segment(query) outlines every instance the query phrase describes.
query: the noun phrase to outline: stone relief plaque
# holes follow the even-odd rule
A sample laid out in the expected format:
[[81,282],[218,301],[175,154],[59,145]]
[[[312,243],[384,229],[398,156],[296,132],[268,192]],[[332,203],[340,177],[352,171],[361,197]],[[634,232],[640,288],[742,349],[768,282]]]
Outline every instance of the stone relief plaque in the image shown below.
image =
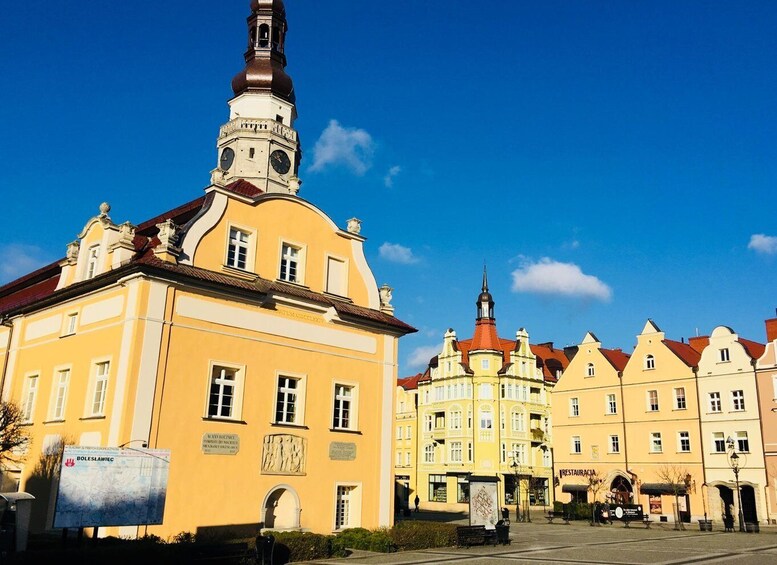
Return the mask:
[[348,461],[352,461],[356,459],[356,444],[351,442],[331,442],[329,448],[329,456],[330,460]]
[[304,475],[306,460],[306,439],[301,437],[289,434],[265,435],[263,444],[261,470],[262,474],[297,475]]
[[202,437],[201,447],[203,454],[236,455],[239,451],[240,443],[240,439],[237,434],[219,433],[204,433]]

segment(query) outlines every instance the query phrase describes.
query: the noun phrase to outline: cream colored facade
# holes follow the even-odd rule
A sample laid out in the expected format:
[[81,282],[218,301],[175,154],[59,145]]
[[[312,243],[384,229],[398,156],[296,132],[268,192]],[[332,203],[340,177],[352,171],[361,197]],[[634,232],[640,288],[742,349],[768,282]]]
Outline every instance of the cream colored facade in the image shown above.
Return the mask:
[[[522,329],[517,332],[515,341],[497,338],[491,298],[484,280],[484,288],[478,303],[478,318],[474,338],[460,341],[453,329],[446,332],[440,354],[433,359],[424,374],[401,382],[417,379],[417,432],[414,436],[416,458],[406,475],[412,478],[408,502],[412,505],[417,494],[421,509],[467,511],[469,500],[469,476],[496,476],[499,480],[499,504],[514,509],[519,500],[522,506],[551,504],[552,446],[549,392],[555,382],[555,373],[548,372],[557,365],[558,375],[566,364],[563,352],[549,353],[550,345],[530,346],[528,333]],[[398,430],[408,414],[398,410],[394,421]],[[398,405],[410,392],[400,385],[397,389]],[[395,449],[398,454],[405,443],[396,437]],[[535,350],[548,354],[546,360],[537,356]]]
[[[258,527],[326,532],[357,526],[374,528],[393,523],[393,429],[398,337],[415,330],[393,317],[389,287],[378,289],[365,257],[358,219],[341,228],[318,208],[296,196],[298,184],[293,167],[282,174],[258,162],[253,177],[273,176],[263,187],[218,173],[202,197],[140,225],[114,223],[105,204],[69,247],[65,259],[0,288],[0,353],[3,357],[2,398],[20,403],[34,442],[23,467],[3,473],[35,496],[33,529],[51,528],[56,478],[52,465],[63,442],[89,446],[170,449],[169,479],[163,523],[139,530],[165,537],[184,531],[207,534],[224,528],[255,533]],[[272,85],[236,93],[246,118],[275,121],[281,114],[263,115],[262,108],[292,104]],[[248,21],[286,22],[281,2],[259,2]],[[251,140],[267,154],[280,150],[267,137],[245,135],[238,150],[251,151]],[[228,439],[235,448],[211,455],[203,444],[215,434]],[[138,527],[109,528],[107,534],[136,535]],[[232,169],[220,144],[220,166]],[[278,57],[262,47],[255,57]],[[234,160],[247,167],[248,157]]]
[[417,489],[417,478],[416,473],[418,457],[417,445],[418,429],[418,420],[417,416],[418,396],[417,382],[419,376],[400,379],[396,391],[396,399],[394,467],[396,490],[395,511],[411,508]]
[[704,449],[707,504],[710,516],[718,520],[728,511],[735,517],[739,515],[739,497],[736,492],[735,476],[730,465],[732,449],[736,450],[740,467],[739,482],[743,518],[745,522],[766,522],[771,514],[766,501],[766,478],[754,362],[763,350],[763,346],[742,340],[730,327],[718,326],[707,339],[698,367],[701,430]]

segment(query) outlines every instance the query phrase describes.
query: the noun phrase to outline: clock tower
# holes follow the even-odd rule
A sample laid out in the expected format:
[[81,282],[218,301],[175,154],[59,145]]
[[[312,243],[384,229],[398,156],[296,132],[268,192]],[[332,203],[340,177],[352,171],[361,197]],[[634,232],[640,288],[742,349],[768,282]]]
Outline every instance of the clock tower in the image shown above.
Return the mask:
[[244,55],[246,63],[245,68],[232,79],[234,97],[229,101],[230,120],[220,128],[217,144],[217,168],[211,172],[211,183],[217,185],[226,185],[240,179],[245,180],[266,192],[297,194],[300,182],[297,176],[301,153],[298,135],[292,124],[297,117],[292,79],[285,73],[286,59],[284,50],[287,27],[285,8],[282,0],[251,0],[251,15],[247,18],[248,36],[248,48]]

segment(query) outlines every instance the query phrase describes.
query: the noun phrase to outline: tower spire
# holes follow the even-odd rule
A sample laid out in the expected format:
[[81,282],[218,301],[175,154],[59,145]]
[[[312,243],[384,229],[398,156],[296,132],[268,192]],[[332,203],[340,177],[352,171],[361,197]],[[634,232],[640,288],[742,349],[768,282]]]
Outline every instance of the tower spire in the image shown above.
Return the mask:
[[494,302],[488,288],[487,271],[485,264],[484,263],[482,288],[476,303],[477,309],[477,319],[494,319]]
[[484,292],[488,292],[487,272],[487,268],[485,263],[484,262],[483,272],[483,276],[482,291]]
[[221,127],[218,140],[217,168],[211,172],[211,184],[219,186],[228,186],[239,180],[247,181],[263,192],[296,194],[301,183],[297,176],[301,155],[301,151],[297,133],[293,126],[297,115],[293,83],[286,71],[285,43],[287,30],[286,11],[282,0],[250,0],[251,14],[247,17],[248,45],[244,54],[245,66],[232,80],[233,99],[229,100],[230,121]]
[[471,350],[500,350],[500,341],[496,329],[496,323],[494,315],[494,302],[488,288],[487,271],[484,264],[482,288],[480,293],[476,302],[477,310],[477,316],[475,326],[475,330],[472,341]]

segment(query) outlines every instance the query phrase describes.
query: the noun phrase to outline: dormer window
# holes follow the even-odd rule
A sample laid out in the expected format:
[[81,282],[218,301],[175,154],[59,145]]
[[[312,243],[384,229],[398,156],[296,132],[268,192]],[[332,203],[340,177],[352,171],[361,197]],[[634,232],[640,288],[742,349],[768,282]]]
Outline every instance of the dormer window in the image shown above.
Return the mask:
[[250,233],[233,227],[234,228],[230,228],[227,258],[226,262],[227,266],[243,270],[247,270],[250,244]]
[[587,366],[587,376],[589,377],[593,377],[595,374],[595,368],[593,364],[594,363],[588,363]]
[[655,361],[654,356],[649,354],[645,356],[644,363],[644,368],[647,369],[655,369]]
[[285,243],[282,246],[281,261],[279,279],[287,282],[298,283],[302,283],[301,260],[301,248]]
[[88,250],[87,261],[85,275],[85,280],[91,279],[97,274],[98,262],[99,258],[100,250],[99,244],[91,246]]

